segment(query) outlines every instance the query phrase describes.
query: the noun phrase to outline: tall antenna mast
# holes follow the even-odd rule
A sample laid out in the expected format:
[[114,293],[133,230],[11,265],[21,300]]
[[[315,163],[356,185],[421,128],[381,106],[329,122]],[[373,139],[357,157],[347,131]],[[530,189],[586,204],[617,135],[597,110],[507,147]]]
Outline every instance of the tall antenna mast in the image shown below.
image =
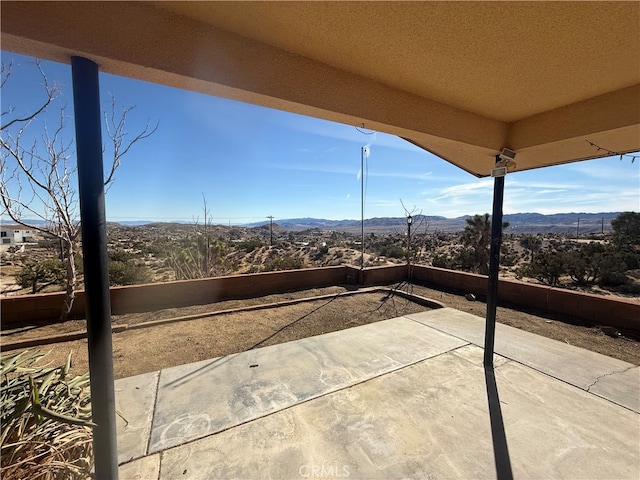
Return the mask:
[[364,269],[364,253],[365,249],[364,226],[364,159],[366,154],[368,157],[369,149],[366,145],[365,147],[361,147],[361,167],[360,171],[361,181],[361,270]]

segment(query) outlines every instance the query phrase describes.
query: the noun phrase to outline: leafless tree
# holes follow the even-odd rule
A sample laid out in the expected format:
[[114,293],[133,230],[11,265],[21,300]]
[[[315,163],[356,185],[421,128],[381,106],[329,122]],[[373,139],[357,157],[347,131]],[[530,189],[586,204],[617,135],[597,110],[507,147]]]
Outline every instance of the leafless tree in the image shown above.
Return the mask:
[[[413,250],[417,257],[419,257],[422,249],[424,248],[424,243],[429,226],[425,216],[422,215],[422,209],[418,210],[418,207],[414,205],[410,211],[400,198],[400,202],[404,211],[404,215],[407,220],[407,263],[411,263],[411,254]],[[413,239],[410,237],[410,228],[413,228],[414,234]],[[422,241],[419,240],[418,235],[422,231]],[[409,226],[409,218],[411,218],[411,226]],[[415,258],[415,262],[419,260],[419,258]]]
[[[61,319],[67,319],[73,306],[78,279],[76,264],[80,243],[80,226],[78,206],[76,164],[73,140],[66,139],[65,105],[60,106],[59,117],[54,129],[37,118],[52,105],[61,92],[57,85],[50,85],[39,61],[34,61],[42,80],[42,101],[32,111],[18,115],[12,106],[2,111],[0,142],[0,196],[2,203],[2,215],[8,215],[12,221],[56,238],[60,241],[66,272],[66,293]],[[158,123],[152,128],[148,122],[142,131],[134,135],[128,134],[125,129],[127,116],[134,107],[118,108],[112,95],[110,112],[104,112],[110,164],[106,170],[105,189],[109,187],[124,155],[128,153],[133,145],[150,136],[158,129]],[[4,88],[12,73],[13,64],[3,65],[1,87]],[[43,129],[37,134],[30,133],[37,128]]]
[[198,217],[194,217],[194,236],[186,239],[181,248],[177,249],[168,256],[167,263],[174,271],[177,280],[188,279],[205,278],[228,274],[232,269],[226,257],[227,251],[225,244],[218,238],[212,238],[211,232],[213,224],[210,210],[206,198],[202,193],[204,221],[202,229]]

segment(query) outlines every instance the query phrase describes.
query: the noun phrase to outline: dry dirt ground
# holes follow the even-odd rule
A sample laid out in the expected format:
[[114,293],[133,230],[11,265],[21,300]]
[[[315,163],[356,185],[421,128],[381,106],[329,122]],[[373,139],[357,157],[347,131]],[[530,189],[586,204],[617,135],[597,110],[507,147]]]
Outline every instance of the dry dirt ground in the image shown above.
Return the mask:
[[[129,329],[113,334],[114,370],[117,379],[173,366],[221,356],[374,322],[410,313],[423,311],[429,309],[399,296],[382,293],[364,293],[341,297],[334,294],[350,291],[348,287],[328,287],[242,300],[225,301],[211,304],[133,314],[114,316],[114,325],[138,325],[142,323],[185,316],[202,314],[323,295],[330,295],[324,299],[271,308],[206,316],[196,319],[174,321],[149,327]],[[499,322],[638,365],[640,361],[640,342],[629,335],[607,336],[600,327],[583,324],[572,318],[529,309],[525,311],[508,306],[498,306],[497,318]],[[458,292],[435,290],[424,286],[404,283],[398,286],[408,292],[440,302],[447,306],[484,317],[486,305],[481,300],[470,301]],[[50,352],[46,357],[54,364],[62,364],[70,351],[73,355],[73,373],[80,374],[88,370],[87,347],[86,339],[41,346],[41,350]],[[59,324],[2,331],[2,344],[85,329],[84,319]]]

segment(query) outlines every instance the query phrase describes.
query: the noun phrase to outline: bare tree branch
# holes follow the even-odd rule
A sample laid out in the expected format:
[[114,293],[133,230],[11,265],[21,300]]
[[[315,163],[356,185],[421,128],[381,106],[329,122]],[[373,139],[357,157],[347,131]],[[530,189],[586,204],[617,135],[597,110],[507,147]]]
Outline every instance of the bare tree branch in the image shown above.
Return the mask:
[[[38,60],[34,63],[43,79],[43,88],[47,99],[37,110],[24,116],[15,118],[4,123],[0,130],[0,199],[3,210],[14,222],[60,239],[66,271],[66,289],[65,306],[60,318],[66,319],[74,303],[77,276],[75,264],[75,256],[79,250],[80,222],[78,212],[76,167],[72,140],[66,140],[65,106],[60,106],[59,117],[54,129],[43,123],[41,136],[32,136],[31,144],[25,148],[26,129],[35,127],[36,118],[50,106],[58,94],[57,86],[50,86]],[[115,172],[120,165],[122,157],[129,152],[134,144],[152,135],[157,130],[158,124],[152,130],[148,124],[142,132],[130,139],[125,130],[126,116],[134,107],[125,107],[119,119],[116,118],[115,100],[112,96],[111,118],[105,117],[109,137],[113,146],[113,156],[105,186],[113,181]],[[2,65],[1,86],[5,85],[11,75],[11,64],[7,67]],[[27,222],[25,215],[41,222]],[[14,112],[11,108],[5,113]]]
[[127,133],[125,130],[127,116],[136,106],[131,106],[123,108],[118,121],[116,123],[116,104],[115,97],[111,94],[111,112],[109,117],[104,111],[105,122],[107,133],[112,145],[113,151],[113,159],[110,171],[104,183],[108,187],[113,180],[115,172],[119,167],[123,156],[127,154],[133,145],[155,133],[159,126],[159,122],[151,129],[148,121],[142,132],[138,133],[133,139],[126,141]]
[[[46,101],[35,111],[23,117],[14,118],[7,123],[2,125],[0,128],[3,131],[8,128],[17,123],[22,123],[31,121],[44,111],[59,94],[59,88],[54,84],[53,86],[49,86],[46,75],[43,71],[39,60],[35,60],[35,64],[39,71],[43,80],[43,85],[46,95]],[[5,75],[5,67],[2,68],[2,88],[6,84],[11,74],[12,61],[8,70],[8,71]],[[14,110],[10,109],[7,113],[11,113]],[[5,112],[3,112],[4,117]]]
[[13,67],[13,61],[12,59],[7,67],[4,62],[1,63],[0,76],[1,77],[0,84],[0,88],[4,87],[6,83],[11,75]]

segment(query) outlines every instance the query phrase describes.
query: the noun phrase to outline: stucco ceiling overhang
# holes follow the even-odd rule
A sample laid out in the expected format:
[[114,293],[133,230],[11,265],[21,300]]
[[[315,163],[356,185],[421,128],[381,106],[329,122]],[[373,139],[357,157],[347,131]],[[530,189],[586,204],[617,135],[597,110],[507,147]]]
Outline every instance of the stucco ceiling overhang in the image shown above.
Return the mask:
[[5,0],[1,4],[2,49],[67,63],[72,54],[95,59],[102,71],[248,102],[395,134],[478,176],[489,175],[496,153],[506,146],[516,151],[517,171],[605,156],[588,142],[619,153],[640,151],[640,2],[26,2]]

